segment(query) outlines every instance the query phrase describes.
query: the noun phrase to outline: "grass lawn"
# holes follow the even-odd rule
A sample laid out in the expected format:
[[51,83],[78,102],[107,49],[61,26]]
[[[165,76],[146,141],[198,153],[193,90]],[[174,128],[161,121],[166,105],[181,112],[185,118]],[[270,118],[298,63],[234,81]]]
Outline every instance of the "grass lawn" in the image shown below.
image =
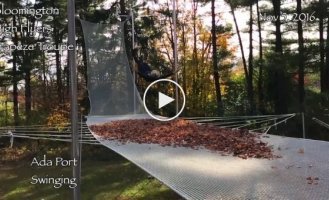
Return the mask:
[[[81,191],[82,199],[89,200],[131,200],[177,200],[181,198],[167,187],[155,179],[150,177],[140,169],[125,159],[104,147],[96,147],[98,152],[94,152],[91,147],[87,147],[88,149],[83,151],[82,172],[82,180]],[[8,162],[0,161],[0,199],[9,200],[30,199],[57,200],[59,199],[68,200],[72,199],[72,190],[65,184],[61,188],[55,189],[53,184],[39,184],[35,185],[31,184],[32,176],[36,175],[39,177],[71,177],[71,167],[43,167],[31,166],[32,159],[31,157]],[[69,152],[62,152],[62,156],[57,153],[47,153],[49,159],[54,160],[54,155],[66,158]],[[42,158],[42,154],[37,156],[38,160]]]

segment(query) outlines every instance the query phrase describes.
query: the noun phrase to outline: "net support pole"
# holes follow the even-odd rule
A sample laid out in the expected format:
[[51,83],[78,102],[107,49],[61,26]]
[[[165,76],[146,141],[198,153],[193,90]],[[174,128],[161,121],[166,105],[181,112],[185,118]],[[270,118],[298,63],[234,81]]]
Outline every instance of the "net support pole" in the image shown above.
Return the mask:
[[10,136],[10,148],[13,148],[14,140],[14,134],[10,131],[8,132]]
[[[71,120],[72,142],[72,160],[80,161],[79,157],[80,157],[79,153],[80,147],[79,149],[78,117],[77,94],[77,77],[76,54],[76,49],[75,30],[76,26],[75,21],[75,0],[68,0],[67,10],[68,20],[68,45],[72,47],[72,50],[68,50],[68,63],[70,71],[70,85],[71,107]],[[81,180],[80,177],[80,162],[74,162],[77,164],[73,166],[73,178],[75,178],[77,186],[73,190],[73,200],[81,200],[80,193]]]
[[[173,35],[174,47],[173,51],[174,61],[174,70],[176,73],[174,75],[175,82],[178,83],[178,76],[177,69],[178,59],[177,50],[178,52],[177,43],[177,24],[176,0],[173,0]],[[175,90],[176,108],[176,115],[179,111],[179,96],[178,92],[179,88],[176,86]]]

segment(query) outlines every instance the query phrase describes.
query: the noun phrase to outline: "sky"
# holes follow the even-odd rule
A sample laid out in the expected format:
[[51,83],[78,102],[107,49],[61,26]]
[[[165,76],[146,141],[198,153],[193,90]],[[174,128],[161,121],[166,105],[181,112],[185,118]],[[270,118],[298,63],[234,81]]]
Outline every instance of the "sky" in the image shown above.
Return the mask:
[[[238,40],[237,32],[234,25],[233,17],[230,11],[230,7],[226,4],[224,0],[215,1],[216,12],[220,17],[217,18],[219,24],[223,25],[228,23],[232,24],[234,36],[229,40],[232,47],[238,47],[236,53],[235,51],[235,55],[239,60],[241,57],[241,52]],[[248,33],[249,27],[248,23],[249,19],[249,8],[247,9],[236,9],[235,13],[240,32],[241,38],[242,38],[245,55],[247,58],[249,54],[249,35]],[[210,14],[211,8],[209,2],[206,6],[199,6],[198,10],[198,14],[202,17],[204,24],[209,27],[210,31],[211,23],[211,18]],[[274,34],[269,33],[274,31],[275,27],[269,23],[262,24],[262,35],[263,39],[274,39]],[[258,28],[256,21],[256,15],[254,15],[253,36],[254,55],[258,54],[259,43]],[[180,9],[191,10],[191,0],[177,0],[177,5],[178,3]],[[291,7],[295,8],[296,4],[296,0],[286,0],[282,3],[282,7]],[[272,4],[268,1],[259,1],[260,8],[265,7],[271,8]],[[290,38],[292,39],[298,37],[294,32],[289,34],[285,34],[285,38]],[[157,0],[159,4],[164,4],[168,1],[171,6],[172,4],[173,0]],[[304,31],[304,36],[310,38],[315,38],[318,36],[305,32]],[[148,2],[148,6],[155,8],[159,7],[152,1],[145,1]],[[313,2],[316,0],[303,0],[304,3],[309,2]],[[109,6],[113,0],[108,0],[107,3]],[[254,13],[256,13],[256,6],[253,6]],[[144,0],[139,0],[137,4],[142,3]],[[261,13],[264,14],[264,13],[261,9]]]
[[[239,58],[241,57],[241,53],[239,45],[235,27],[233,22],[233,18],[228,5],[222,0],[216,0],[215,3],[216,11],[220,16],[218,19],[218,24],[225,24],[229,23],[232,24],[234,34],[230,41],[231,46],[237,47],[236,57]],[[247,31],[249,28],[248,24],[249,14],[249,10],[244,9],[239,9],[235,12],[238,24],[244,47],[245,55],[248,56],[249,52],[249,35]],[[211,26],[211,18],[209,14],[211,9],[210,4],[203,6],[199,6],[198,10],[198,14],[202,17],[204,24],[210,28]],[[168,1],[171,6],[173,1],[174,0],[138,0],[136,4],[140,4],[147,1],[147,6],[155,8],[160,7],[156,4],[164,4]],[[263,29],[262,34],[263,38],[274,38],[274,35],[269,32],[274,30],[274,26],[270,26],[265,24],[262,28]],[[253,39],[254,43],[254,53],[256,56],[258,49],[259,44],[258,35],[258,26],[254,25]],[[178,7],[181,9],[191,10],[191,0],[176,0]],[[296,5],[296,0],[285,0],[282,7],[291,7]],[[260,7],[265,6],[271,7],[270,2],[266,1],[260,1]],[[106,0],[104,4],[106,7],[110,5],[117,0]],[[304,35],[309,38],[316,38],[318,35],[313,35],[309,33],[305,32]],[[291,34],[286,34],[285,37],[288,38],[295,38],[298,36],[293,33]],[[303,0],[304,3],[314,2],[319,0]],[[35,2],[35,0],[27,0],[31,2]],[[254,12],[256,8],[254,5]]]
[[[245,44],[244,49],[247,56],[249,51],[248,45],[249,35],[241,31],[248,28],[247,22],[249,17],[248,12],[237,10],[236,12],[236,16],[238,20],[238,24],[241,32],[242,42],[243,40]],[[215,2],[215,6],[217,11],[221,15],[221,19],[219,19],[219,23],[224,23],[222,24],[231,23],[234,29],[234,34],[236,31],[233,22],[233,17],[229,11],[230,9],[223,0],[219,0]],[[206,26],[211,27],[211,17],[209,16],[209,12],[211,8],[209,3],[207,6],[199,7],[198,11],[201,16],[204,16],[203,20]],[[155,8],[160,7],[156,4],[164,4],[168,1],[172,5],[173,0],[138,0],[136,4],[140,4],[146,1],[148,6]],[[176,4],[181,8],[187,9],[191,9],[190,0],[176,0]],[[236,34],[230,40],[232,46],[238,46],[238,39]],[[106,0],[104,4],[105,7],[109,7],[111,4],[117,0]],[[239,57],[241,56],[240,48],[237,49],[236,56]],[[259,32],[255,31],[253,36],[258,38],[258,33]],[[35,3],[35,0],[28,0],[32,3]],[[253,29],[257,30],[256,27]],[[254,45],[257,46],[257,43]],[[291,0],[289,1],[295,1]]]
[[[241,58],[241,53],[236,32],[235,27],[233,23],[233,18],[229,6],[226,5],[223,0],[216,0],[216,9],[218,14],[220,14],[220,18],[218,18],[218,23],[221,24],[231,23],[232,24],[234,36],[230,39],[230,43],[232,47],[238,47],[235,53],[236,58],[239,59]],[[241,34],[246,58],[248,58],[249,50],[248,45],[249,47],[249,34],[245,31],[249,28],[247,23],[249,18],[249,11],[247,10],[238,9],[235,13],[238,20],[238,24],[240,29]],[[209,14],[210,8],[210,4],[206,5],[208,6],[200,7],[198,11],[201,16],[203,16],[203,20],[205,25],[209,27],[211,26],[211,18]],[[266,29],[262,33],[264,39],[274,38],[274,34],[269,34],[269,31],[274,30],[274,25],[263,25],[262,29]],[[257,55],[258,51],[257,51],[259,43],[258,38],[258,28],[255,24],[253,33],[254,37],[254,54]],[[179,2],[179,6],[185,9],[190,9],[192,4],[189,4],[190,0],[176,0]],[[283,7],[295,6],[297,0],[285,0]],[[304,32],[304,36],[307,38],[318,38],[318,36],[310,33]],[[285,34],[285,38],[297,38],[297,36],[294,32],[293,34]],[[172,2],[172,0],[157,0],[159,3]],[[148,1],[148,5],[157,7],[157,5],[153,3],[155,1]],[[316,0],[302,0],[303,3],[309,2],[313,2]],[[107,0],[105,4],[110,5],[113,0]],[[266,5],[265,1],[260,1],[260,6]],[[34,0],[27,0],[33,3],[36,1]],[[267,6],[272,6],[268,1]],[[142,2],[142,0],[138,0],[138,4]],[[183,2],[186,2],[183,6]],[[255,7],[252,9],[256,9]]]
[[[238,40],[234,24],[233,23],[233,18],[228,5],[222,0],[216,0],[215,4],[217,12],[221,16],[218,23],[231,23],[233,28],[234,35],[230,41],[233,46],[238,46]],[[245,54],[248,55],[249,51],[248,45],[249,43],[249,36],[246,31],[249,27],[248,28],[249,11],[247,10],[238,9],[235,13],[236,15],[244,47]],[[198,9],[199,14],[204,16],[204,22],[207,26],[211,27],[211,20],[210,16],[205,14],[210,11],[210,3],[206,6],[202,7],[200,5],[199,11]],[[138,0],[136,4],[140,4],[147,1],[147,5],[156,8],[157,4],[163,4],[167,2],[172,5],[173,0]],[[268,26],[264,25],[263,29],[267,29],[262,32],[263,38],[275,38],[269,32],[274,30],[274,26]],[[176,0],[177,4],[179,4],[179,7],[186,9],[191,9],[191,5],[189,2],[192,0]],[[257,48],[259,43],[258,38],[258,27],[254,24],[254,45],[255,53],[257,53]],[[296,0],[284,0],[281,7],[294,7],[296,4]],[[271,2],[262,0],[260,2],[260,7],[265,6],[271,6]],[[304,34],[306,37],[313,38],[318,36],[306,32]],[[117,0],[106,0],[104,4],[108,6]],[[303,3],[317,2],[319,0],[302,0]],[[294,34],[285,35],[286,38],[293,38],[298,37]],[[238,56],[239,58],[241,53],[239,49],[236,53],[237,58]],[[36,0],[27,0],[33,3]],[[254,5],[254,11],[256,8]]]
[[[223,0],[215,1],[216,12],[222,17],[218,18],[219,22],[224,24],[231,23],[233,28],[233,32],[236,33],[233,22],[233,18],[230,12],[230,8]],[[199,6],[198,13],[201,17],[205,25],[210,29],[211,25],[211,18],[209,14],[211,10],[210,4],[204,6]],[[236,17],[237,17],[240,30],[244,30],[248,27],[247,23],[249,15],[248,12],[238,11],[236,13]],[[183,0],[177,0],[176,3],[180,9],[191,10],[190,0],[181,1]],[[241,37],[245,44],[244,46],[244,50],[247,56],[249,51],[248,47],[249,35],[241,32]],[[230,40],[231,46],[238,46],[238,39],[235,33],[234,35]],[[154,1],[146,1],[148,6],[152,8],[159,8],[159,5],[155,4]],[[173,0],[157,0],[158,4],[164,4],[168,1],[171,7]],[[112,4],[116,0],[107,0],[104,5],[106,7]],[[236,57],[240,57],[241,53],[239,47],[236,53]],[[138,0],[137,4],[143,3],[143,0]],[[255,32],[255,38],[258,37],[257,32]]]

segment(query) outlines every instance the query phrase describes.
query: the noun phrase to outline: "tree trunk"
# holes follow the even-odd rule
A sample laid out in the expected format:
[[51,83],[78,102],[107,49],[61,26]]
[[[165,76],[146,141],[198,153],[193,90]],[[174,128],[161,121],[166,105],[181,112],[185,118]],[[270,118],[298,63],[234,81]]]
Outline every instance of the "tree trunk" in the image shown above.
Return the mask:
[[244,71],[246,79],[246,90],[248,94],[248,100],[250,103],[250,97],[249,95],[250,91],[249,84],[250,86],[249,79],[249,75],[247,63],[245,57],[243,46],[243,45],[239,29],[236,18],[235,14],[234,9],[231,3],[230,2],[231,11],[233,16],[234,22],[238,37],[239,43],[240,48],[241,52],[242,59]]
[[281,28],[281,22],[280,18],[281,10],[281,1],[279,0],[272,0],[274,14],[277,19],[275,22],[275,53],[278,54],[274,56],[278,57],[278,58],[280,62],[275,64],[280,66],[277,66],[274,72],[273,77],[276,83],[276,86],[274,92],[274,105],[275,113],[278,114],[286,113],[287,111],[287,99],[286,95],[288,94],[286,86],[286,81],[284,65],[284,61],[279,57],[283,55],[282,39]]
[[7,87],[4,88],[5,94],[5,126],[8,126],[8,92]]
[[[34,55],[35,52],[29,51],[24,51],[22,57],[22,64],[21,69],[24,73],[24,78],[25,86],[24,90],[25,104],[25,124],[29,124],[31,117],[31,108],[32,104],[31,89],[31,76],[32,62]],[[26,35],[27,37],[25,37],[21,38],[21,43],[25,45],[28,45],[32,43],[28,40],[29,34],[28,32],[23,32],[22,35]],[[33,26],[34,28],[34,23]]]
[[[17,68],[17,59],[18,55],[17,54],[17,50],[14,50],[12,54],[13,56],[13,69],[12,67],[13,75],[13,100],[14,118],[14,125],[17,126],[19,125],[19,119],[18,102],[18,90],[17,83],[18,85]],[[16,47],[18,44],[18,36],[16,31],[14,34],[14,40],[13,42]],[[15,27],[16,25],[16,16],[13,16],[13,23]]]
[[48,98],[47,94],[48,88],[47,79],[46,62],[46,58],[44,50],[42,53],[42,71],[43,87],[42,92],[44,104],[48,107],[48,103],[47,102]]
[[[64,102],[64,98],[62,78],[62,73],[60,56],[60,52],[59,51],[55,51],[55,56],[56,72],[56,76],[57,94],[57,100],[60,104]],[[54,31],[53,29],[54,36],[54,40],[56,48],[57,49],[59,48],[62,36],[61,35],[59,27],[58,29],[59,23],[57,19],[54,19],[53,22]],[[56,1],[52,1],[52,6],[54,7],[58,7]]]
[[279,0],[272,0],[273,5],[274,15],[277,19],[275,22],[275,34],[276,38],[275,43],[275,52],[280,53],[278,54],[283,54],[282,42],[281,27],[280,15],[281,13],[281,1]]
[[326,81],[325,72],[325,53],[324,34],[324,15],[325,9],[324,11],[325,6],[324,4],[324,0],[319,0],[319,9],[318,9],[320,13],[319,14],[319,38],[320,62],[320,83],[321,93],[322,93],[326,92],[325,79]]
[[252,7],[253,7],[251,3],[250,6],[250,10],[249,29],[249,50],[248,69],[248,74],[246,74],[247,86],[247,90],[249,102],[249,114],[254,114],[255,110],[254,101],[253,80],[253,22],[252,11],[253,11]]
[[62,98],[66,99],[69,99],[70,93],[70,88],[69,90],[70,86],[70,70],[68,66],[69,66],[69,61],[67,56],[67,61],[68,65],[65,67],[64,68],[65,78],[66,76],[65,80],[66,78],[66,85],[65,92],[66,90],[65,94],[67,94]]
[[[304,47],[304,43],[303,32],[302,21],[300,20],[299,19],[297,23],[298,27],[298,39],[299,61],[298,76],[298,80],[299,100],[299,111],[302,112],[304,111],[304,98],[305,94],[304,87],[304,70],[305,66]],[[296,13],[297,11],[298,17],[302,12],[302,4],[301,0],[297,0],[297,8]]]
[[8,126],[8,102],[6,98],[5,103],[5,126]]
[[263,66],[264,62],[263,61],[263,57],[262,32],[260,17],[259,2],[259,0],[258,0],[256,4],[257,10],[257,22],[258,26],[259,42],[259,65],[258,90],[258,94],[259,110],[261,113],[265,113],[264,99],[263,82]]
[[[58,101],[59,103],[63,103],[63,94],[62,87],[63,89],[62,82],[62,74],[60,58],[60,53],[59,51],[55,51],[56,73],[56,77],[57,91],[57,95]],[[60,42],[58,30],[56,29],[56,25],[54,28],[54,32],[55,38],[54,37],[56,49],[58,49],[60,44],[59,44]]]
[[[33,60],[34,59],[36,55],[35,52],[29,51],[27,51],[23,53],[23,64],[22,69],[24,70],[25,92],[25,123],[28,124],[29,124],[31,119],[32,101],[31,81],[32,59]],[[26,35],[26,37],[22,38],[22,43],[29,45],[31,44],[29,37],[32,37],[31,33],[30,33],[26,31],[25,34],[23,32],[23,35]],[[33,18],[32,23],[32,27],[35,27],[35,21]]]
[[186,43],[187,43],[185,35],[186,34],[185,31],[185,18],[182,26],[182,46],[183,50],[182,67],[183,67],[182,71],[183,87],[184,92],[187,93],[187,89],[186,76]]
[[196,27],[196,23],[197,15],[196,17],[197,11],[197,1],[195,0],[193,0],[193,7],[192,5],[193,13],[193,49],[193,53],[192,58],[194,65],[193,69],[192,83],[192,87],[193,95],[198,95],[197,92],[197,83],[198,63],[197,46],[197,36]]
[[[128,28],[128,24],[126,23],[124,23],[124,30],[123,28],[124,37],[126,52],[126,53],[128,57],[129,62],[131,62],[132,58],[132,52],[131,50],[133,46],[131,39],[129,37]],[[120,9],[121,15],[125,15],[129,14],[127,12],[126,4],[125,0],[119,0]],[[122,21],[126,20],[126,18],[127,17],[123,16],[121,18]],[[131,34],[136,34],[132,32]]]
[[31,75],[30,66],[24,66],[27,67],[25,73],[25,105],[26,125],[27,124],[29,124],[31,116],[31,84]]
[[215,11],[215,0],[212,0],[211,3],[212,22],[212,27],[211,31],[212,35],[212,48],[213,48],[212,52],[213,62],[214,76],[215,88],[216,92],[217,108],[218,115],[221,116],[223,115],[223,107],[221,94],[220,85],[220,78],[218,65],[217,50],[217,45],[216,28],[216,24],[215,20],[216,16]]
[[233,16],[234,22],[238,37],[240,49],[241,50],[243,65],[245,74],[247,75],[248,73],[247,65],[244,53],[243,45],[239,29],[236,18],[233,6],[230,3],[231,11]]
[[82,56],[84,68],[83,72],[84,70],[83,74],[85,81],[85,87],[89,86],[88,85],[88,64],[87,55],[87,51],[85,43],[84,38],[81,38],[82,44]]
[[329,20],[327,20],[327,32],[326,49],[326,65],[324,71],[325,75],[323,76],[325,77],[324,82],[324,86],[326,93],[329,93]]

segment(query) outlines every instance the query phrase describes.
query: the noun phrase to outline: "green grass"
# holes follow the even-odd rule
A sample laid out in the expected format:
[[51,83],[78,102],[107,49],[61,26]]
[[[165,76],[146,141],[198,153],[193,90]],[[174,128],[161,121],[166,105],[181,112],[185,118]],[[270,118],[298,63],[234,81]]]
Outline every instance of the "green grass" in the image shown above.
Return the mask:
[[[150,177],[140,169],[128,161],[114,153],[108,149],[101,147],[102,154],[90,152],[85,153],[86,157],[82,163],[82,177],[81,194],[83,200],[149,200],[176,200],[181,198],[167,187],[155,179]],[[35,199],[54,200],[60,199],[67,200],[72,199],[72,190],[66,184],[57,190],[51,185],[34,185],[30,183],[33,175],[53,177],[71,177],[71,167],[42,167],[30,166],[32,159],[23,159],[7,163],[0,163],[0,199],[8,200],[29,199]],[[68,154],[68,152],[64,152],[63,157]],[[39,154],[38,158],[43,157]]]

